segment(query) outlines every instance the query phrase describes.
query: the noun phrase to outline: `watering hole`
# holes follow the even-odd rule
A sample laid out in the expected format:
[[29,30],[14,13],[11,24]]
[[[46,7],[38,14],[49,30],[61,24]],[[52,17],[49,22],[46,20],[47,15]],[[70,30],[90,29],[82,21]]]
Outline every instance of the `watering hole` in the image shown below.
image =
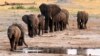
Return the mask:
[[[51,47],[53,48],[49,48],[35,47],[29,47],[27,48],[21,48],[15,51],[15,52],[26,53],[43,53],[56,54],[64,54],[73,55],[77,55],[78,54],[78,50],[76,49],[68,49],[60,47],[59,48],[55,48]],[[85,50],[86,52],[85,51],[86,55],[91,55],[89,54],[94,55],[98,55],[99,56],[100,55],[99,51],[100,53],[100,49],[87,49]]]

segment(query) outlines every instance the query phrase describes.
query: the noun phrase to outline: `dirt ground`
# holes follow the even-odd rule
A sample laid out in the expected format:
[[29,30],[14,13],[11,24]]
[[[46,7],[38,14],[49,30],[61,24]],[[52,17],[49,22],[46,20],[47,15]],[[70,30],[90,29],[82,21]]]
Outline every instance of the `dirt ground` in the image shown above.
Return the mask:
[[[12,52],[9,51],[10,47],[9,41],[7,35],[7,29],[11,24],[15,22],[18,23],[22,24],[24,26],[26,34],[25,32],[25,40],[29,47],[37,47],[35,46],[40,47],[66,47],[75,46],[73,47],[81,46],[85,47],[87,46],[100,47],[100,19],[96,17],[89,17],[89,20],[87,24],[87,29],[85,30],[81,30],[77,29],[77,26],[76,17],[72,15],[70,15],[69,22],[69,24],[68,29],[67,29],[63,31],[59,31],[51,33],[47,33],[43,35],[34,37],[32,38],[28,37],[27,33],[27,29],[26,24],[22,21],[21,17],[25,14],[28,14],[33,13],[33,12],[28,11],[16,10],[13,10],[9,11],[0,11],[0,56],[9,56],[7,55],[11,56],[16,55],[14,56],[19,56],[23,54],[23,56],[29,56],[27,55],[29,54],[25,55],[24,53],[20,53]],[[17,48],[22,48],[26,46],[21,46],[23,47],[19,47]],[[39,14],[37,13],[35,13],[34,11],[35,14]],[[42,56],[42,55],[43,54],[39,55]],[[38,54],[33,54],[36,55]],[[62,56],[61,54],[60,56]]]

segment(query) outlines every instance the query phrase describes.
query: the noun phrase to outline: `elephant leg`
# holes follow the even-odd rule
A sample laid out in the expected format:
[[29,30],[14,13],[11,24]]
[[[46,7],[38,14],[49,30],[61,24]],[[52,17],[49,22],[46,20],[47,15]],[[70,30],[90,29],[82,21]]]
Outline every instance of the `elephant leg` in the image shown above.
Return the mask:
[[50,18],[49,23],[50,32],[53,32],[53,25],[54,25],[52,20]]
[[77,25],[78,29],[81,29],[81,21],[78,17],[77,21]]
[[44,31],[42,28],[42,36],[44,32]]
[[58,23],[56,21],[56,27],[55,31],[58,31]]
[[15,44],[14,49],[16,50],[17,45],[17,41],[15,41]]
[[56,26],[57,31],[61,30],[60,29],[60,23],[58,22],[57,21]]
[[40,29],[41,31],[40,25],[39,23],[38,31],[39,29],[38,34],[39,36],[40,34]]
[[23,45],[22,41],[22,37],[24,36],[21,36],[18,42],[18,46],[22,46]]
[[55,21],[54,26],[54,31],[57,31],[57,23]]
[[14,43],[15,42],[11,41],[11,51],[14,51]]
[[37,29],[35,27],[34,32],[34,36],[38,35],[37,34]]
[[63,28],[63,24],[64,23],[60,22],[60,29],[62,32]]
[[59,31],[61,28],[61,23],[59,21]]
[[49,21],[48,15],[47,17],[46,15],[45,24],[45,29],[44,33],[48,33]]
[[82,19],[79,23],[79,29],[83,29],[83,24]]
[[64,29],[66,29],[66,24],[64,22]]
[[57,24],[57,29],[60,30],[60,26],[61,28],[59,21]]
[[62,27],[63,26],[62,30],[66,29],[65,28],[65,25],[63,21],[62,23]]
[[44,32],[44,25],[42,25],[42,36]]
[[85,29],[87,28],[85,22],[83,25],[84,30]]
[[84,24],[85,29],[87,29],[86,22],[87,24],[87,19]]
[[66,29],[65,28],[65,25],[63,21],[62,22],[62,28],[63,26],[62,30]]
[[85,25],[85,29],[87,29],[86,23]]
[[14,51],[14,38],[11,38],[10,41],[11,49],[9,50]]
[[11,39],[10,42],[11,49],[9,50],[14,51],[13,47],[13,43]]
[[35,29],[36,35],[38,34],[38,28]]

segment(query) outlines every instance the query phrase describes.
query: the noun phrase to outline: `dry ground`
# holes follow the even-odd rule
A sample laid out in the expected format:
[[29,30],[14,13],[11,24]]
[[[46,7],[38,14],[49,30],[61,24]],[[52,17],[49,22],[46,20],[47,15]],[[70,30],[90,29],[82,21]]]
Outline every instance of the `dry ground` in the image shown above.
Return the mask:
[[[24,10],[8,10],[4,11],[0,11],[0,52],[1,56],[3,55],[4,56],[13,55],[11,56],[15,55],[18,56],[22,54],[24,55],[26,54],[21,53],[11,52],[9,51],[10,47],[9,41],[7,35],[7,30],[8,26],[9,26],[13,23],[15,22],[18,23],[22,24],[24,27],[26,32],[25,35],[25,40],[29,47],[37,47],[35,46],[42,47],[66,47],[75,46],[73,47],[82,46],[84,47],[89,46],[97,47],[99,46],[100,48],[100,24],[99,26],[100,22],[100,19],[95,17],[89,17],[89,20],[87,24],[87,29],[85,30],[81,30],[77,29],[76,17],[72,15],[70,15],[69,21],[69,25],[68,29],[67,29],[63,31],[59,31],[51,33],[43,34],[45,35],[37,36],[32,38],[28,37],[27,33],[27,29],[26,24],[22,22],[21,18],[24,14],[28,14],[32,13],[34,13],[32,12],[28,11]],[[18,49],[21,48],[26,47],[24,46],[20,47],[18,47]],[[34,12],[35,14],[39,14],[36,12]],[[43,54],[37,54],[41,56]],[[35,54],[30,54],[33,55],[37,55]],[[27,53],[26,56],[28,55]]]
[[[100,5],[100,1],[99,0],[95,0],[94,2],[94,0],[90,2],[90,0],[72,0],[72,3],[68,3],[62,4],[57,3],[60,5],[60,7],[68,9],[69,13],[70,11],[69,25],[68,29],[67,29],[63,31],[59,31],[52,33],[45,34],[40,36],[37,36],[33,38],[28,37],[27,33],[27,29],[26,24],[22,22],[21,18],[24,14],[28,14],[33,13],[37,14],[40,12],[33,12],[26,10],[8,10],[9,6],[0,6],[0,56],[15,56],[13,55],[18,56],[22,55],[24,56],[28,56],[29,54],[20,53],[12,52],[9,51],[10,47],[9,41],[7,35],[7,29],[12,23],[16,22],[22,24],[24,27],[26,32],[25,35],[25,39],[26,43],[30,46],[29,47],[41,46],[42,47],[66,47],[75,46],[73,47],[81,46],[85,47],[88,46],[97,47],[99,46],[100,48],[100,18],[99,14],[100,16],[100,10],[99,12],[100,8],[99,9]],[[85,30],[81,30],[77,29],[76,15],[77,11],[79,11],[80,10],[84,10],[88,12],[89,14],[89,20],[87,24],[87,29]],[[44,2],[47,3],[47,1],[47,0],[36,0],[32,1],[32,0],[12,0],[14,1],[10,0],[0,0],[0,4],[4,3],[4,1],[15,2],[13,1],[18,2],[26,2],[24,3],[28,2],[30,3],[31,1],[34,2],[35,1],[37,3],[37,6],[40,6],[38,5]],[[30,54],[30,56],[36,55],[39,56],[45,56],[45,53],[44,55],[42,54]],[[55,1],[53,0],[48,0],[49,1],[51,1],[48,3],[55,3]],[[62,55],[56,54],[58,55],[53,55],[56,56],[64,56],[66,55]],[[49,56],[54,56],[52,55],[46,54],[46,56],[48,55]],[[22,48],[26,46],[21,46],[23,47],[19,47],[17,48]]]

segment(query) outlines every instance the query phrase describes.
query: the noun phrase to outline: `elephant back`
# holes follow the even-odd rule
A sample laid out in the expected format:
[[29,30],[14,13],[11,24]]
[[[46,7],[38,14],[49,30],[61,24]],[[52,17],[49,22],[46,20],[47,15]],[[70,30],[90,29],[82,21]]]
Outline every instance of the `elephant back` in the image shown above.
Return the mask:
[[65,22],[66,20],[66,24],[70,24],[68,22],[69,14],[68,10],[64,9],[60,10],[64,13],[65,13],[66,17]]
[[61,11],[61,9],[58,5],[54,4],[49,4],[47,8],[48,8],[48,16],[49,14],[52,18],[53,17]]
[[20,28],[15,25],[15,24],[11,24],[13,25],[9,26],[8,30],[7,34],[8,32],[8,35],[9,39],[13,38],[14,36],[17,41],[20,37],[21,35],[21,30],[19,29]]
[[78,19],[83,19],[81,20],[87,19],[88,21],[88,13],[87,13],[84,11],[78,11],[77,16]]
[[30,24],[34,25],[33,26],[33,28],[37,28],[39,23],[39,19],[38,19],[37,15],[33,14],[30,14],[29,17]]

